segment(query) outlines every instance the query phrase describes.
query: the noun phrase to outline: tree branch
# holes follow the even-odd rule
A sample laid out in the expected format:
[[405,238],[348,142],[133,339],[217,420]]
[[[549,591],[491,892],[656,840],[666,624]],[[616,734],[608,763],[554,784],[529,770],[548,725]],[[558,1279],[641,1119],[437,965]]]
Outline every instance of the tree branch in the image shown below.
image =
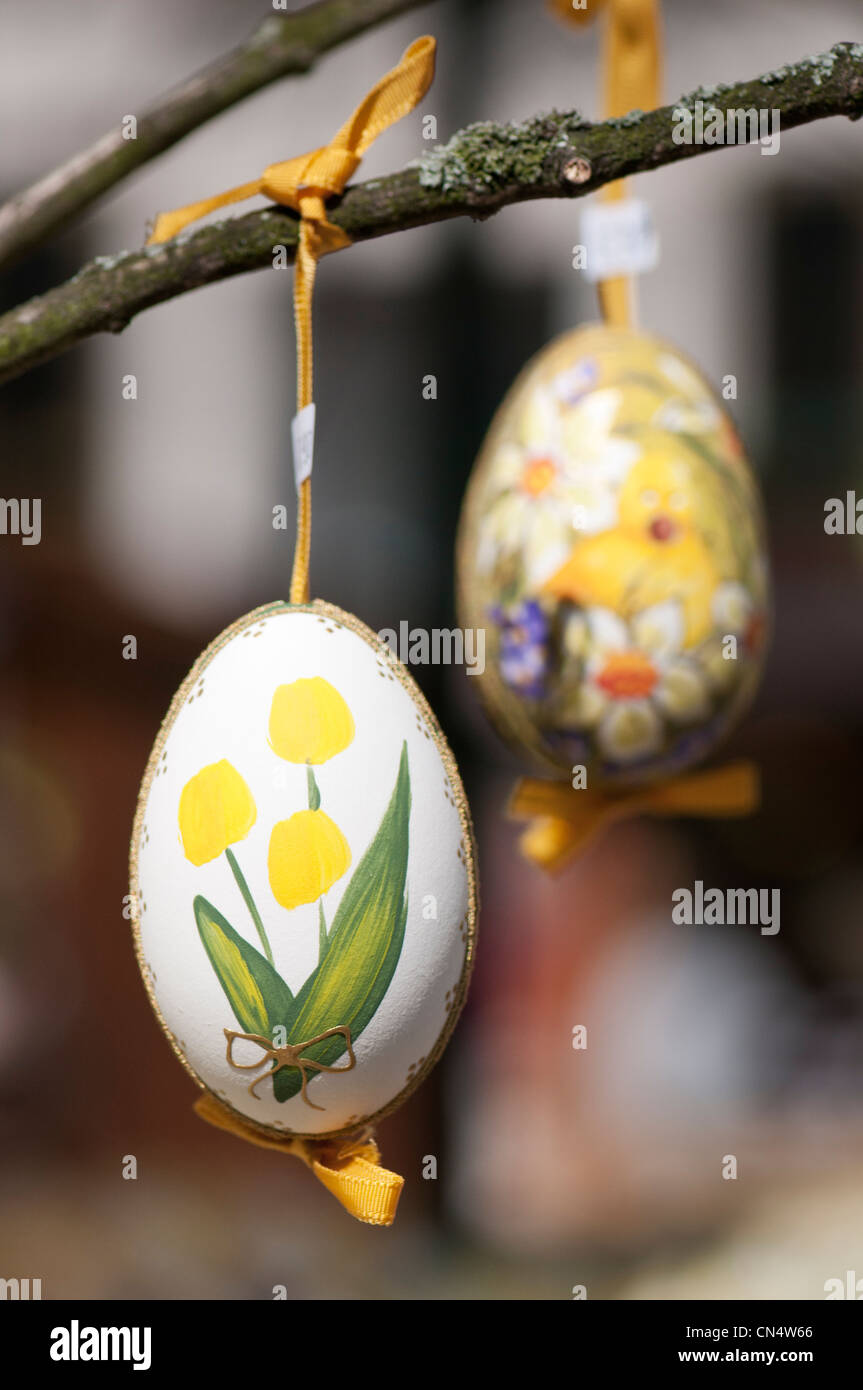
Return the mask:
[[0,206],[0,265],[19,258],[92,204],[106,190],[218,114],[281,77],[307,72],[322,54],[387,19],[417,7],[426,0],[320,0],[293,14],[270,14],[244,43],[216,61],[164,96],[137,118],[136,139],[124,139],[120,124],[91,146]]
[[[863,45],[848,43],[745,83],[698,90],[670,106],[592,125],[574,112],[539,116],[518,124],[477,123],[457,133],[450,141],[394,175],[348,187],[329,214],[356,242],[463,215],[482,220],[507,205],[534,199],[584,196],[609,182],[721,148],[717,145],[674,143],[675,110],[694,110],[696,101],[722,109],[779,109],[784,130],[828,116],[863,117]],[[170,243],[93,260],[71,280],[0,317],[0,381],[9,380],[99,331],[120,332],[138,312],[201,286],[273,264],[274,246],[282,245],[292,260],[297,238],[297,217],[287,210],[273,207],[182,234]]]

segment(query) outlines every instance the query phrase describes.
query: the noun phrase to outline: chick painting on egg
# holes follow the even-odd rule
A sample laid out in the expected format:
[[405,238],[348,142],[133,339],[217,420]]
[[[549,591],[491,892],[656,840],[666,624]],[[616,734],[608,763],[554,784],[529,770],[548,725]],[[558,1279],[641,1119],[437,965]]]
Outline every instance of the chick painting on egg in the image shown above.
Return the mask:
[[703,641],[713,627],[712,600],[722,577],[697,525],[696,464],[683,444],[676,440],[671,451],[654,445],[633,465],[621,489],[617,524],[598,534],[577,541],[568,560],[543,587],[546,594],[584,606],[599,605],[626,617],[669,599],[677,599],[683,606],[685,622],[685,646],[692,647]]

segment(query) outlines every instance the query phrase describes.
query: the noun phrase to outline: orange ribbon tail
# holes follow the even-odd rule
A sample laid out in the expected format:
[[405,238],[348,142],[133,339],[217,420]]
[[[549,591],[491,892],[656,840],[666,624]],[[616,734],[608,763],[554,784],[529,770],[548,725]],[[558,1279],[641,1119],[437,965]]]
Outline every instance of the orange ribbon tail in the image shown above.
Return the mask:
[[193,1105],[198,1116],[212,1125],[258,1146],[300,1158],[323,1185],[353,1217],[364,1223],[377,1226],[392,1226],[405,1178],[380,1167],[380,1151],[370,1133],[330,1140],[319,1140],[289,1136],[267,1135],[242,1119],[210,1094],[205,1092]]
[[521,851],[528,859],[551,874],[559,871],[601,832],[616,821],[638,815],[725,817],[749,816],[758,807],[760,791],[758,769],[749,761],[738,761],[716,769],[702,771],[630,791],[612,792],[573,789],[569,784],[534,778],[521,779],[514,789],[506,812],[511,819],[531,822],[521,838]]

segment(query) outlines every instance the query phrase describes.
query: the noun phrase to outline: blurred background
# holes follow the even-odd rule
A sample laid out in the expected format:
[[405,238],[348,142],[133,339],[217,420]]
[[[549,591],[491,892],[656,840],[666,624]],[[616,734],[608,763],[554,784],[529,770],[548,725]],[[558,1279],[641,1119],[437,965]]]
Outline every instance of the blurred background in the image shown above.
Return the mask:
[[[712,381],[738,376],[734,414],[764,489],[775,584],[776,630],[760,699],[725,751],[758,759],[766,787],[761,813],[741,824],[641,821],[620,825],[553,882],[521,860],[502,805],[522,766],[488,729],[462,669],[415,668],[458,757],[477,821],[484,912],[472,996],[446,1056],[426,1085],[379,1132],[385,1163],[408,1178],[397,1223],[388,1233],[356,1225],[301,1167],[209,1129],[192,1115],[193,1088],[159,1031],[138,976],[125,909],[128,840],[139,778],[170,697],[202,647],[237,615],[288,591],[292,533],[272,530],[272,506],[293,503],[288,432],[295,399],[291,275],[256,274],[207,288],[143,314],[120,336],[95,339],[0,390],[0,493],[42,499],[42,544],[0,540],[0,1277],[42,1278],[44,1298],[269,1298],[278,1283],[295,1299],[566,1299],[582,1284],[591,1298],[823,1298],[826,1279],[863,1278],[863,805],[863,542],[823,533],[825,499],[863,486],[863,126],[836,118],[786,133],[774,159],[752,148],[725,149],[636,180],[660,230],[662,262],[640,285],[640,321],[697,361]],[[596,316],[594,294],[571,265],[581,206],[537,201],[483,223],[452,222],[368,243],[323,263],[315,305],[318,409],[312,590],[375,627],[453,625],[453,540],[461,497],[491,415],[523,363],[559,330]],[[471,119],[516,119],[555,107],[598,115],[598,32],[563,29],[538,0],[438,0],[324,58],[309,76],[280,83],[205,126],[0,280],[3,310],[63,280],[93,256],[140,244],[154,212],[250,179],[268,163],[318,145],[419,32],[439,38],[438,77],[428,98],[370,151],[359,177],[384,173],[423,153],[422,115],[435,114],[440,141]],[[11,195],[242,38],[267,10],[264,0],[2,2],[0,194]],[[759,73],[863,34],[857,0],[665,0],[666,96]],[[670,892],[694,881],[781,889],[783,929],[671,928]],[[422,376],[437,375],[438,400],[422,399]],[[122,1180],[123,1156],[137,1156],[138,1181]],[[588,1026],[588,1050],[571,1049],[575,1025]],[[139,399],[123,400],[122,377],[135,373]],[[722,1180],[725,1154],[737,1156],[738,1180]],[[437,1156],[438,1179],[422,1179],[424,1156]],[[137,636],[138,660],[122,659],[127,634]]]

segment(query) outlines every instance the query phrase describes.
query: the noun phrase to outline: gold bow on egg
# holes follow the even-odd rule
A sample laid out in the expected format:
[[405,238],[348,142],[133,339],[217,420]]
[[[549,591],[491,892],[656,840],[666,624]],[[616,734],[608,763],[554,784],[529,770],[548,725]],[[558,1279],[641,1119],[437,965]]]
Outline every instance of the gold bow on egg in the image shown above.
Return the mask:
[[[296,1068],[301,1074],[301,1097],[309,1107],[319,1110],[325,1109],[309,1099],[307,1092],[307,1072],[310,1068],[318,1072],[348,1072],[356,1066],[356,1058],[352,1047],[350,1029],[346,1026],[336,1026],[302,1043],[277,1047],[262,1035],[240,1032],[228,1029],[223,1029],[227,1042],[226,1059],[229,1065],[237,1070],[257,1070],[271,1062],[275,1064],[256,1078],[248,1085],[248,1092],[258,1100],[254,1087],[284,1068]],[[326,1065],[301,1055],[307,1048],[340,1034],[345,1040],[349,1060],[346,1066]],[[232,1047],[237,1040],[253,1043],[261,1048],[264,1055],[249,1063],[236,1062],[232,1055]]]

